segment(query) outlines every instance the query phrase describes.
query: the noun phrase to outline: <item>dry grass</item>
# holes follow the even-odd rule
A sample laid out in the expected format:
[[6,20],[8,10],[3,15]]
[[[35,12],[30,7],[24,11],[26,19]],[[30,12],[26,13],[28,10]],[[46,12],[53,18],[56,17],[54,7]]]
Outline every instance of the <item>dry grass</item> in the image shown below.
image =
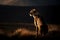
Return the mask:
[[[4,34],[10,37],[15,36],[17,34],[19,34],[19,36],[31,36],[29,35],[33,36],[37,36],[36,35],[37,32],[35,31],[29,30],[25,28],[17,28],[17,29],[7,32],[4,30],[0,29],[0,34]],[[53,25],[49,24],[48,27],[49,31],[60,31],[60,25]]]

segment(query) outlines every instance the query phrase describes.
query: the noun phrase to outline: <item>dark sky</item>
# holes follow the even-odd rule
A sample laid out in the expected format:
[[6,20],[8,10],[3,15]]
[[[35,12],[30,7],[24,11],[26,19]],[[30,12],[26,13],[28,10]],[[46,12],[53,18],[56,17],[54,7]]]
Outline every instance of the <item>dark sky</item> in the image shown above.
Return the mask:
[[44,18],[46,22],[51,23],[60,23],[59,16],[60,18],[59,12],[58,8],[59,10],[59,6],[53,5],[54,6],[49,5],[51,6],[27,6],[23,7],[19,6],[0,6],[0,22],[31,22],[29,23],[33,22],[33,18],[28,15],[30,14],[28,14],[30,10],[30,9],[35,8],[40,12],[40,16],[41,14]]
[[[33,22],[33,18],[28,15],[30,9],[32,8],[36,8],[44,18],[46,21],[46,22],[51,23],[60,23],[59,18],[60,17],[59,14],[59,9],[58,11],[59,7],[58,4],[59,6],[59,1],[57,0],[0,0],[0,4],[3,5],[10,5],[8,6],[0,6],[0,22]],[[11,5],[12,5],[12,6],[11,7]],[[10,6],[10,7],[9,8],[9,6]],[[55,15],[55,13],[56,13],[56,14]]]
[[[57,0],[0,0],[0,23],[18,23],[22,22],[25,23],[23,22],[28,23],[33,23],[33,18],[28,15],[30,14],[28,14],[30,10],[30,9],[35,8],[39,11],[41,16],[43,16],[46,23],[56,24],[60,24],[60,13],[59,15],[60,11],[60,2]],[[2,28],[6,27],[4,28],[11,29],[13,29],[18,26],[2,26],[4,27]],[[1,24],[0,27],[2,27]],[[13,27],[14,28],[12,28],[12,27]]]

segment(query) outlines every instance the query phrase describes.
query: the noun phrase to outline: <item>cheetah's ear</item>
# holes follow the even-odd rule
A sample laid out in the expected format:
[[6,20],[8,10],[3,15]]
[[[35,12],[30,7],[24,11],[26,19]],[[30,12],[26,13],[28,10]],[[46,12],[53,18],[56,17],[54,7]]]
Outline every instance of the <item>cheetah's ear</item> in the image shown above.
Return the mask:
[[36,11],[36,9],[33,9],[33,11]]
[[36,11],[36,9],[32,9],[31,11],[30,9],[30,13],[34,13],[32,12]]

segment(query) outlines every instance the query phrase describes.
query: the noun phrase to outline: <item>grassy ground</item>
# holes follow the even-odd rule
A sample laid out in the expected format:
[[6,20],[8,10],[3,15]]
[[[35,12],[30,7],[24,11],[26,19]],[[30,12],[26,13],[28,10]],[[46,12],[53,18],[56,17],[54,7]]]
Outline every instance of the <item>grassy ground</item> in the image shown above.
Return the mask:
[[36,38],[36,37],[31,35],[29,36],[22,36],[22,37],[18,35],[20,34],[17,34],[11,37],[9,37],[5,35],[0,35],[0,39],[3,40],[42,40],[43,39],[44,40],[50,38],[48,39],[52,39],[53,37],[53,39],[60,38],[60,32],[58,31],[53,31],[48,33],[43,37],[38,36],[38,38]]

